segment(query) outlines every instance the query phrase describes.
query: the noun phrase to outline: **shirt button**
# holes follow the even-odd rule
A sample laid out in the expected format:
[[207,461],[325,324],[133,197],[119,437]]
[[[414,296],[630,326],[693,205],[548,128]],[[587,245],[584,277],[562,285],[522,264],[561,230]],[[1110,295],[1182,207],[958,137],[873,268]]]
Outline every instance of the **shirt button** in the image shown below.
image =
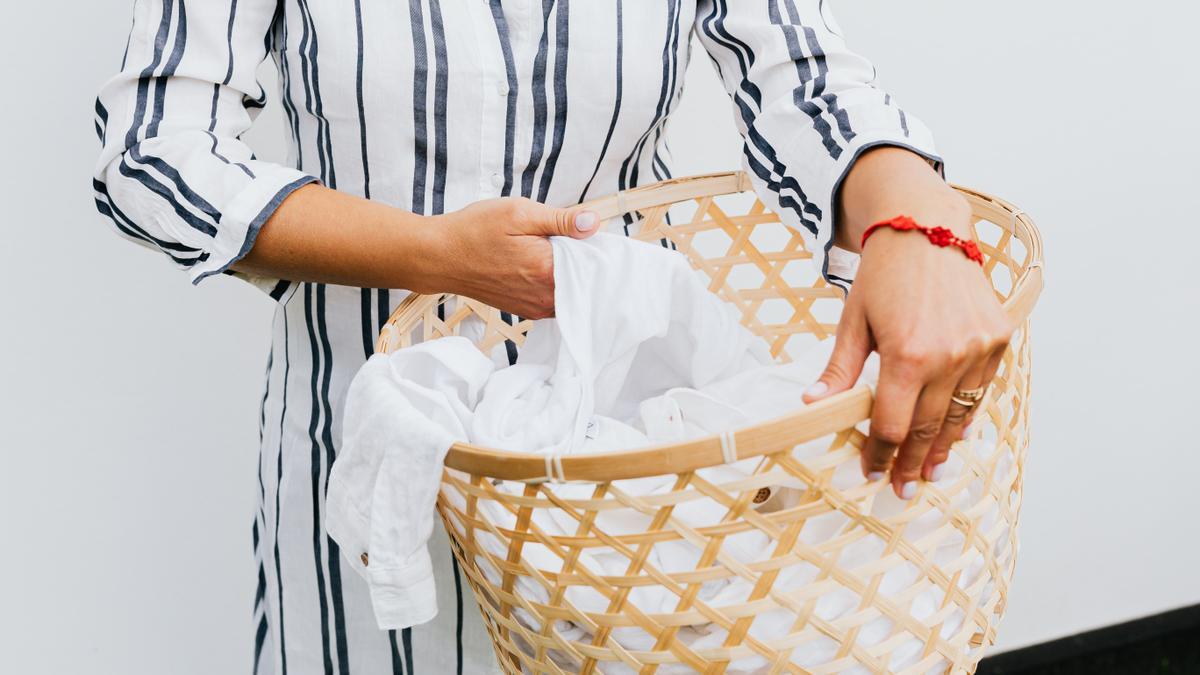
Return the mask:
[[507,82],[498,82],[496,88],[497,94],[503,97],[508,95],[509,91],[509,87]]
[[499,188],[504,185],[504,177],[499,173],[493,173],[491,176],[491,182],[494,187]]
[[360,560],[364,567],[369,565],[369,558],[367,553],[363,552],[360,556]]

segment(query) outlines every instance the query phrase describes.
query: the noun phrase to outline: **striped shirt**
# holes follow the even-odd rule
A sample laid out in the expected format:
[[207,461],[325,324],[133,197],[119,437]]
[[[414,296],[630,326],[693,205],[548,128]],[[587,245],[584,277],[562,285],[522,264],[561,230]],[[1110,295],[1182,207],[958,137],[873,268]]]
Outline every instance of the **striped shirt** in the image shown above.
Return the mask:
[[[929,131],[874,85],[874,68],[847,49],[824,0],[359,0],[335,2],[316,0],[138,0],[120,72],[105,85],[96,103],[96,128],[103,145],[93,182],[97,207],[120,235],[163,254],[197,281],[228,269],[250,249],[262,224],[295,188],[313,181],[421,214],[438,214],[489,197],[519,195],[560,206],[669,177],[672,161],[664,139],[671,113],[679,101],[694,35],[711,58],[732,101],[732,112],[744,139],[743,166],[766,205],[805,235],[820,263],[832,240],[835,192],[856,156],[879,143],[907,147],[937,162]],[[277,301],[260,421],[259,502],[252,527],[257,564],[255,673],[482,673],[493,667],[489,641],[444,541],[436,545],[441,613],[433,623],[396,634],[376,630],[366,587],[322,529],[326,481],[340,438],[341,410],[350,378],[372,350],[373,337],[405,291],[249,278]],[[289,159],[283,164],[261,161],[240,138],[269,98],[255,72],[266,57],[278,67],[282,106],[290,132]]]

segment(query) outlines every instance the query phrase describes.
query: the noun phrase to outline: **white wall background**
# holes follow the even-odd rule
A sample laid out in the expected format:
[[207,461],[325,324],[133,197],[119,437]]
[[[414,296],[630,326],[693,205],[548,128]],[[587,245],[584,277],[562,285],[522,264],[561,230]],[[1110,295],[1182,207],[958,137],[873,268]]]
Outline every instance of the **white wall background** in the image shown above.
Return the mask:
[[[89,179],[97,146],[91,124],[93,93],[118,64],[131,14],[129,0],[95,0],[85,3],[14,3],[5,7],[0,28],[0,66],[5,85],[0,114],[0,281],[0,452],[0,670],[12,673],[195,674],[247,672],[252,641],[250,532],[257,408],[271,303],[231,278],[194,289],[162,260],[115,238],[92,206]],[[1035,317],[1035,417],[1022,526],[1022,554],[998,649],[1010,648],[1200,601],[1200,438],[1195,431],[1200,334],[1195,257],[1200,241],[1195,215],[1198,87],[1193,32],[1200,15],[1194,3],[1091,1],[860,0],[841,3],[840,19],[854,46],[880,64],[884,84],[936,131],[953,180],[1004,195],[1035,215],[1046,239],[1047,288]],[[740,153],[728,106],[704,54],[697,48],[683,107],[670,135],[680,174],[733,168]],[[261,156],[282,158],[282,128],[273,106],[250,136]]]

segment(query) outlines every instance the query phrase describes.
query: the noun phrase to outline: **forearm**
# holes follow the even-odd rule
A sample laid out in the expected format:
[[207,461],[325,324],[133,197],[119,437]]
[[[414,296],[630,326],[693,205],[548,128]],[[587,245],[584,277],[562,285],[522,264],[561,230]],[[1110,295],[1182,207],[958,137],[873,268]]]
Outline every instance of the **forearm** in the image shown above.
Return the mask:
[[839,213],[835,243],[842,248],[858,253],[862,234],[871,224],[899,215],[908,215],[924,225],[949,227],[960,236],[968,236],[970,210],[966,200],[945,182],[923,157],[902,148],[889,146],[882,146],[868,151],[858,158],[842,185],[838,207]]
[[436,290],[427,288],[432,234],[428,219],[399,209],[314,184],[299,189],[285,199],[262,228],[251,251],[232,267],[236,270],[256,275],[299,281],[311,281],[363,287],[411,289],[422,293]]

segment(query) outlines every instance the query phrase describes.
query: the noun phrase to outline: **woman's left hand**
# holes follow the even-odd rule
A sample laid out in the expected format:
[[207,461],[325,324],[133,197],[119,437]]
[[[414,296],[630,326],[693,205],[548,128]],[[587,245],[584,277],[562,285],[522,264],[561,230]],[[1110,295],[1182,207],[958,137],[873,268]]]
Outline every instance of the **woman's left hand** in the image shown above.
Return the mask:
[[[882,229],[872,234],[862,253],[857,275],[841,316],[832,357],[820,379],[804,397],[809,403],[853,387],[871,350],[880,354],[880,373],[868,439],[862,453],[862,471],[871,480],[882,480],[889,472],[896,495],[907,500],[916,494],[917,480],[938,480],[952,444],[961,438],[975,408],[951,401],[956,392],[986,387],[994,378],[1014,329],[979,265],[966,257],[960,249],[935,247],[921,232]],[[857,188],[871,190],[873,177],[890,188],[873,190],[855,206],[871,216],[859,217],[855,234],[861,236],[864,222],[907,213],[923,224],[947,227],[966,240],[972,237],[970,211],[965,201],[940,181],[929,199],[900,206],[887,204],[893,187],[908,178],[902,174],[888,181],[887,163],[867,167]],[[915,185],[901,191],[911,199]]]

